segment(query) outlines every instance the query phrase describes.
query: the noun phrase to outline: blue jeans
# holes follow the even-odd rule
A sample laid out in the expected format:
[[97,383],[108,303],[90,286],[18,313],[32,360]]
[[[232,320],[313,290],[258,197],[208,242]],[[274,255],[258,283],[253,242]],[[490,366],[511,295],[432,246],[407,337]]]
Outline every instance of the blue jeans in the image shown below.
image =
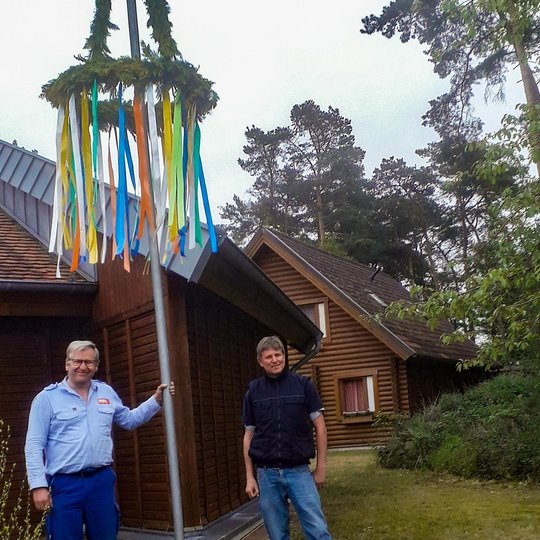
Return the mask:
[[46,519],[47,539],[52,540],[83,540],[83,522],[86,526],[86,539],[91,540],[114,540],[117,536],[119,525],[119,513],[115,495],[115,474],[111,467],[107,467],[91,476],[82,477],[59,474],[53,477],[50,484],[52,503],[52,508]]
[[311,540],[326,540],[331,539],[321,505],[319,494],[307,464],[291,468],[257,468],[257,477],[260,493],[259,504],[267,532],[271,540],[286,540],[290,539],[289,524],[290,518],[287,497],[291,500],[295,508],[305,536]]

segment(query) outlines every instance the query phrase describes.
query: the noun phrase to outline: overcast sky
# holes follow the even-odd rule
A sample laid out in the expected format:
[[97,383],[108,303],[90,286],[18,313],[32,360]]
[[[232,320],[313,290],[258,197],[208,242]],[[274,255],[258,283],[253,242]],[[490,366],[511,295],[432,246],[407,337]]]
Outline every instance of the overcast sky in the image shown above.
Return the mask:
[[[421,163],[414,152],[436,138],[434,132],[421,126],[421,117],[428,107],[428,101],[446,91],[447,83],[438,79],[418,43],[403,44],[397,39],[360,35],[362,16],[379,12],[386,3],[380,0],[257,0],[208,0],[204,2],[169,0],[174,37],[185,59],[199,67],[201,74],[213,81],[221,100],[202,125],[202,155],[215,221],[220,222],[217,207],[231,201],[234,193],[242,196],[253,181],[237,164],[245,141],[244,130],[253,124],[265,130],[288,125],[290,110],[296,104],[312,99],[324,109],[331,105],[352,121],[357,145],[366,151],[365,164],[368,175],[386,156],[402,157],[410,163]],[[39,97],[41,86],[75,63],[74,55],[80,54],[89,30],[94,8],[93,0],[2,0],[0,11],[0,138],[37,151],[45,157],[55,160],[54,138],[56,111]],[[113,56],[129,55],[126,2],[114,0],[112,19],[120,28],[109,40]],[[517,100],[522,101],[519,85],[514,82],[508,89],[509,103],[484,107],[481,112],[488,130],[496,129],[501,113]],[[148,40],[144,4],[139,0],[138,11],[141,39]]]

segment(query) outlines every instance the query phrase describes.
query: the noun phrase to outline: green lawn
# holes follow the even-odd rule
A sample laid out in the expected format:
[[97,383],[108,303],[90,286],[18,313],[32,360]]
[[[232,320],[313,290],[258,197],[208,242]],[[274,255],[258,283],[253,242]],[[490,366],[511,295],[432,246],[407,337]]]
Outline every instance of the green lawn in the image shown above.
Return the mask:
[[[334,451],[329,453],[327,481],[321,495],[330,530],[335,540],[360,539],[379,539],[450,540],[475,538],[480,539],[531,540],[540,538],[540,485],[508,484],[475,481],[415,471],[381,469],[376,463],[375,454],[369,451]],[[297,524],[293,523],[293,539],[303,538]]]

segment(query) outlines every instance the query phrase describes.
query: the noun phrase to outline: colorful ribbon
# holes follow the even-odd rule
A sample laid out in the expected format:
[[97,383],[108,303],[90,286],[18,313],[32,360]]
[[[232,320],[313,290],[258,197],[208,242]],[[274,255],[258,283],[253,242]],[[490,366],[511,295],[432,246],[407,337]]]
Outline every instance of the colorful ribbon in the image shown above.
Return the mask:
[[[49,250],[58,253],[57,276],[60,276],[59,262],[66,249],[72,249],[72,272],[84,259],[92,264],[106,260],[108,232],[112,235],[112,257],[122,256],[126,271],[130,269],[130,256],[138,253],[139,245],[148,224],[148,233],[156,237],[161,253],[161,231],[167,226],[167,251],[185,256],[187,250],[203,245],[199,196],[205,213],[212,252],[217,252],[217,240],[211,214],[206,182],[201,160],[201,134],[195,105],[184,102],[179,91],[171,104],[169,89],[162,92],[162,130],[159,134],[153,85],[149,85],[143,90],[135,92],[133,108],[137,157],[137,169],[133,162],[126,125],[126,111],[124,105],[122,84],[118,89],[118,133],[114,130],[117,157],[115,170],[111,149],[112,127],[108,130],[106,180],[102,144],[99,127],[98,84],[95,80],[91,92],[91,104],[84,88],[79,97],[71,95],[66,107],[59,107],[56,130],[56,172],[54,180],[53,212]],[[101,218],[102,245],[99,251],[97,242],[98,214]],[[141,195],[137,203],[130,205],[130,189]],[[107,186],[109,190],[111,228],[107,224]],[[130,220],[134,215],[135,221],[131,228]],[[128,173],[131,181],[128,188]]]

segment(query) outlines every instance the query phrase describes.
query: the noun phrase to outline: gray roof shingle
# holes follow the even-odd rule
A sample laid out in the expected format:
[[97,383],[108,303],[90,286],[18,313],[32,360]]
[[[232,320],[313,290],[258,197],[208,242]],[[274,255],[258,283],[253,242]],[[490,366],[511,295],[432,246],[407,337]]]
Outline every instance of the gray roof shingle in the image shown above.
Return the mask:
[[[322,251],[303,242],[272,230],[271,232],[282,244],[295,253],[306,263],[332,283],[343,293],[371,315],[379,314],[385,309],[384,305],[399,300],[411,301],[409,291],[399,282],[383,272],[379,272],[375,275],[375,270],[369,266]],[[477,355],[477,346],[470,341],[446,345],[442,343],[441,336],[445,333],[450,332],[454,329],[449,321],[441,321],[437,329],[431,330],[424,321],[418,320],[384,318],[382,324],[413,350],[418,356],[454,360],[471,358]]]

